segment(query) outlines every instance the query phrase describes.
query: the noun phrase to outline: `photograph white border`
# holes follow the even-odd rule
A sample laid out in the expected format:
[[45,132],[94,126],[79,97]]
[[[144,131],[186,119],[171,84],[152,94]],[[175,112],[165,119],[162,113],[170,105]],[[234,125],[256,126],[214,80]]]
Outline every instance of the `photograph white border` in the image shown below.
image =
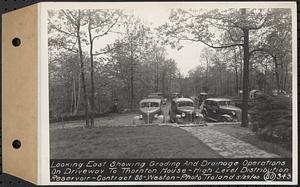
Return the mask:
[[[296,2],[273,2],[267,1],[269,2],[71,2],[48,2],[38,3],[38,23],[39,27],[38,56],[38,70],[39,74],[38,83],[38,135],[38,184],[45,185],[128,185],[295,185],[298,181],[298,149],[297,145],[298,139],[298,119],[297,82],[297,11]],[[293,80],[293,127],[292,131],[293,135],[292,157],[293,175],[292,173],[293,181],[291,182],[273,182],[233,181],[201,181],[185,182],[187,181],[177,182],[168,181],[162,182],[50,182],[50,164],[49,119],[49,108],[48,75],[48,53],[47,14],[48,10],[69,9],[101,9],[105,8],[122,9],[143,8],[147,7],[147,9],[162,7],[170,7],[175,8],[203,8],[207,9],[214,8],[259,8],[290,8],[292,11],[292,31],[293,35],[292,52],[293,62],[292,66]]]

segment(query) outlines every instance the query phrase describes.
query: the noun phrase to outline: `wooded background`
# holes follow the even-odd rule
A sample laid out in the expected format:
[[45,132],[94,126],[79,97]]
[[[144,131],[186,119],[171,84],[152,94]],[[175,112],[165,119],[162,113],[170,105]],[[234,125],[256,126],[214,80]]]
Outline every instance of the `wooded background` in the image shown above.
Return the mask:
[[[85,116],[87,126],[94,126],[94,116],[110,112],[116,102],[120,111],[136,111],[138,107],[138,102],[152,92],[162,92],[166,98],[171,92],[179,92],[187,96],[195,96],[202,92],[207,92],[214,96],[238,98],[243,86],[243,71],[245,59],[249,62],[248,90],[257,89],[271,95],[273,91],[291,93],[292,87],[292,26],[291,9],[236,9],[192,10],[174,9],[170,13],[168,22],[156,28],[151,27],[129,11],[105,9],[93,10],[52,10],[48,12],[49,75],[50,119],[66,116]],[[184,46],[182,41],[191,41],[208,46],[201,51],[194,51],[202,57],[198,66],[192,69],[185,76],[179,69],[175,60],[168,57],[166,48],[170,46],[175,50],[179,50]],[[115,35],[115,40],[101,48],[97,48],[96,42],[108,35]],[[249,40],[247,49],[245,54],[245,40]]]

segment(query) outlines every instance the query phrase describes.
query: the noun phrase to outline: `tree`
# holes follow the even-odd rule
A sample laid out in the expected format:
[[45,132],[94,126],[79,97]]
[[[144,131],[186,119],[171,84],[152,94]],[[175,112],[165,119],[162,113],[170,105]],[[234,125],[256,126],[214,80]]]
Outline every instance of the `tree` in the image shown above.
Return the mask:
[[261,137],[270,140],[278,140],[283,143],[289,148],[291,148],[292,142],[292,102],[291,98],[283,97],[281,96],[273,97],[266,95],[260,95],[257,99],[253,107],[250,111],[252,120],[252,130],[257,133]]
[[51,39],[51,32],[50,35],[49,42],[58,45],[64,49],[68,51],[76,54],[79,56],[80,66],[80,72],[84,97],[85,118],[86,122],[85,126],[88,127],[89,125],[89,104],[87,92],[86,87],[85,74],[84,61],[82,41],[82,32],[81,30],[83,26],[87,24],[86,20],[84,18],[83,14],[81,10],[62,10],[58,12],[58,18],[54,22],[51,18],[51,12],[50,15],[50,19],[48,19],[49,23],[49,32],[54,30],[59,33]]
[[209,70],[209,67],[211,62],[210,61],[212,57],[213,53],[213,51],[212,50],[208,48],[204,48],[204,50],[202,52],[201,56],[205,62],[206,71],[205,72],[205,80],[206,80],[203,85],[204,85],[203,87],[203,91],[206,92],[208,88],[209,83],[208,82],[209,73],[208,75]]
[[80,87],[80,68],[78,62],[78,56],[73,54],[61,54],[59,57],[53,56],[49,59],[49,64],[48,68],[49,76],[49,97],[52,102],[49,103],[49,108],[52,117],[57,117],[62,116],[59,114],[67,114],[76,115],[79,107],[81,94]]
[[90,119],[91,124],[92,128],[94,125],[95,103],[95,93],[94,72],[94,56],[104,54],[110,51],[112,49],[107,49],[107,51],[95,52],[94,49],[94,41],[108,34],[114,26],[115,26],[119,19],[121,14],[119,10],[88,10],[87,14],[88,20],[88,34],[89,44],[90,66],[90,70],[91,90],[90,99],[91,109],[90,114],[91,112]]
[[138,80],[139,66],[145,61],[147,50],[149,47],[151,38],[150,35],[150,29],[143,24],[142,24],[140,20],[130,16],[123,23],[123,27],[124,32],[121,34],[122,38],[116,41],[116,45],[119,46],[117,50],[112,51],[111,56],[112,60],[115,64],[117,69],[119,69],[120,77],[126,80],[126,85],[127,83],[129,106],[130,110],[133,110],[134,108],[136,98],[135,97],[136,92],[135,85],[136,80]]
[[242,126],[248,126],[248,104],[249,90],[248,86],[249,80],[249,61],[251,52],[249,46],[249,35],[250,31],[262,29],[269,17],[269,11],[262,9],[246,9],[232,9],[220,10],[216,9],[207,11],[201,10],[185,10],[181,9],[173,10],[169,18],[170,23],[166,23],[159,28],[166,35],[166,42],[171,44],[171,46],[181,48],[180,42],[185,40],[197,42],[200,42],[214,49],[221,49],[235,47],[243,47],[243,60],[244,64],[243,73],[243,95]]
[[161,76],[162,92],[164,96],[171,92],[171,87],[170,87],[172,83],[170,82],[174,81],[174,77],[176,77],[176,72],[178,71],[175,60],[171,59],[164,59],[162,63],[162,67],[160,67],[161,71],[162,71]]
[[274,64],[275,72],[275,77],[277,89],[278,92],[281,92],[286,89],[286,81],[288,76],[289,68],[291,67],[292,57],[291,58],[292,50],[292,22],[291,13],[289,9],[272,9],[270,12],[270,16],[269,20],[266,24],[265,29],[258,33],[254,36],[260,38],[257,42],[253,42],[253,46],[255,46],[254,50],[251,51],[254,57],[260,53],[264,53],[268,55],[272,58]]

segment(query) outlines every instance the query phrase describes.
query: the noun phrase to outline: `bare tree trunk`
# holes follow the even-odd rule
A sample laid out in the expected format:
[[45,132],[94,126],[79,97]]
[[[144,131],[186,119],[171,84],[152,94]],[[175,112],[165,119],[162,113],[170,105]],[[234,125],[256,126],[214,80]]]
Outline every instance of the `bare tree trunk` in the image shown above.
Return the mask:
[[277,88],[277,92],[278,94],[281,90],[280,81],[279,69],[278,65],[277,58],[278,57],[274,56],[275,71],[275,75]]
[[166,73],[165,66],[162,73],[162,93],[164,97],[166,94],[166,89],[165,91],[166,87],[165,89],[166,75]]
[[251,91],[253,87],[253,82],[252,78],[253,80],[252,69],[252,63],[249,59],[249,79],[248,77],[249,80],[248,87]]
[[267,88],[268,74],[268,69],[267,62],[264,67],[265,69],[265,74],[264,72],[265,76],[265,82],[263,88],[263,92],[267,93]]
[[207,56],[205,56],[206,62],[206,69],[205,80],[205,84],[206,90],[208,87],[208,74],[209,68],[208,70],[209,64],[209,62]]
[[239,81],[238,66],[238,58],[236,50],[236,48],[234,48],[234,61],[235,65],[234,63],[235,73],[235,94],[233,95],[238,95],[239,93]]
[[[242,122],[241,126],[243,127],[247,127],[248,125],[248,107],[249,89],[249,56],[250,58],[249,49],[249,29],[245,28],[244,30],[243,28],[244,38],[244,43],[243,47],[244,51],[244,58],[243,83],[243,89],[242,108]],[[245,9],[244,11],[246,11]]]
[[74,115],[76,115],[78,111],[79,106],[80,106],[81,92],[81,84],[80,75],[78,78],[78,92],[76,102],[74,113]]
[[286,84],[287,84],[288,70],[288,65],[285,65],[285,73],[284,80],[283,89],[286,90],[287,90]]
[[95,96],[94,78],[94,64],[93,47],[93,40],[91,31],[91,27],[90,23],[91,19],[91,14],[89,11],[89,19],[88,30],[90,46],[90,52],[89,50],[90,56],[90,71],[91,89],[90,102],[91,106],[90,117],[91,127],[94,127],[94,122],[95,104],[94,100]]
[[[241,60],[240,63],[240,74],[239,85],[239,89],[242,89],[243,79],[243,60]],[[242,55],[242,50],[240,46],[239,49],[239,54],[241,58],[243,54]]]
[[239,79],[238,74],[237,59],[235,54],[235,68],[234,66],[235,70],[235,95],[237,95],[239,91]]
[[172,77],[170,77],[169,80],[168,88],[168,92],[169,94],[172,90]]
[[133,84],[134,78],[134,73],[133,62],[134,64],[133,60],[134,62],[133,56],[133,52],[131,48],[130,51],[131,49],[130,62],[130,108],[131,112],[133,110],[134,94],[134,82]]
[[158,92],[159,90],[159,69],[158,71],[159,68],[158,61],[156,61],[156,81],[155,88],[155,92]]
[[76,97],[74,100],[74,95],[76,94],[75,91],[74,86],[75,82],[74,84],[74,78],[72,78],[72,84],[71,99],[70,114],[74,115],[73,114],[74,112],[74,108],[75,104],[74,104]]
[[77,93],[76,88],[76,78],[74,78],[73,81],[73,105],[72,109],[73,107],[72,111],[72,115],[74,115],[76,107],[77,101],[77,96],[76,91]]
[[284,86],[284,80],[285,82],[284,78],[285,80],[284,72],[284,68],[285,70],[283,63],[281,63],[280,66],[280,84],[281,92],[284,91],[285,91]]
[[81,12],[82,11],[78,10],[78,14],[77,29],[77,35],[78,45],[80,61],[81,75],[83,90],[84,94],[84,98],[85,116],[86,122],[85,126],[88,127],[89,127],[89,117],[88,102],[88,98],[86,90],[85,76],[84,72],[84,68],[83,55],[81,43],[80,31],[81,23]]

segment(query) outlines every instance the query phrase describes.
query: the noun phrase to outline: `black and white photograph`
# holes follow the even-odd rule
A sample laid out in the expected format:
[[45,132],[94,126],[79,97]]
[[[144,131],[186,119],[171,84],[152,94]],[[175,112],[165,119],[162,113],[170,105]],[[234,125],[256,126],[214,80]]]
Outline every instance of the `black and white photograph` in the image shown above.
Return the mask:
[[[49,149],[50,159],[180,159],[219,159],[252,158],[293,159],[294,129],[295,131],[293,104],[295,97],[295,82],[297,63],[294,58],[294,46],[296,41],[291,8],[260,6],[245,6],[232,3],[225,6],[207,6],[200,3],[162,3],[147,4],[133,3],[125,7],[105,8],[98,6],[86,8],[70,8],[66,7],[47,9],[49,102]],[[281,179],[290,180],[291,170]]]

